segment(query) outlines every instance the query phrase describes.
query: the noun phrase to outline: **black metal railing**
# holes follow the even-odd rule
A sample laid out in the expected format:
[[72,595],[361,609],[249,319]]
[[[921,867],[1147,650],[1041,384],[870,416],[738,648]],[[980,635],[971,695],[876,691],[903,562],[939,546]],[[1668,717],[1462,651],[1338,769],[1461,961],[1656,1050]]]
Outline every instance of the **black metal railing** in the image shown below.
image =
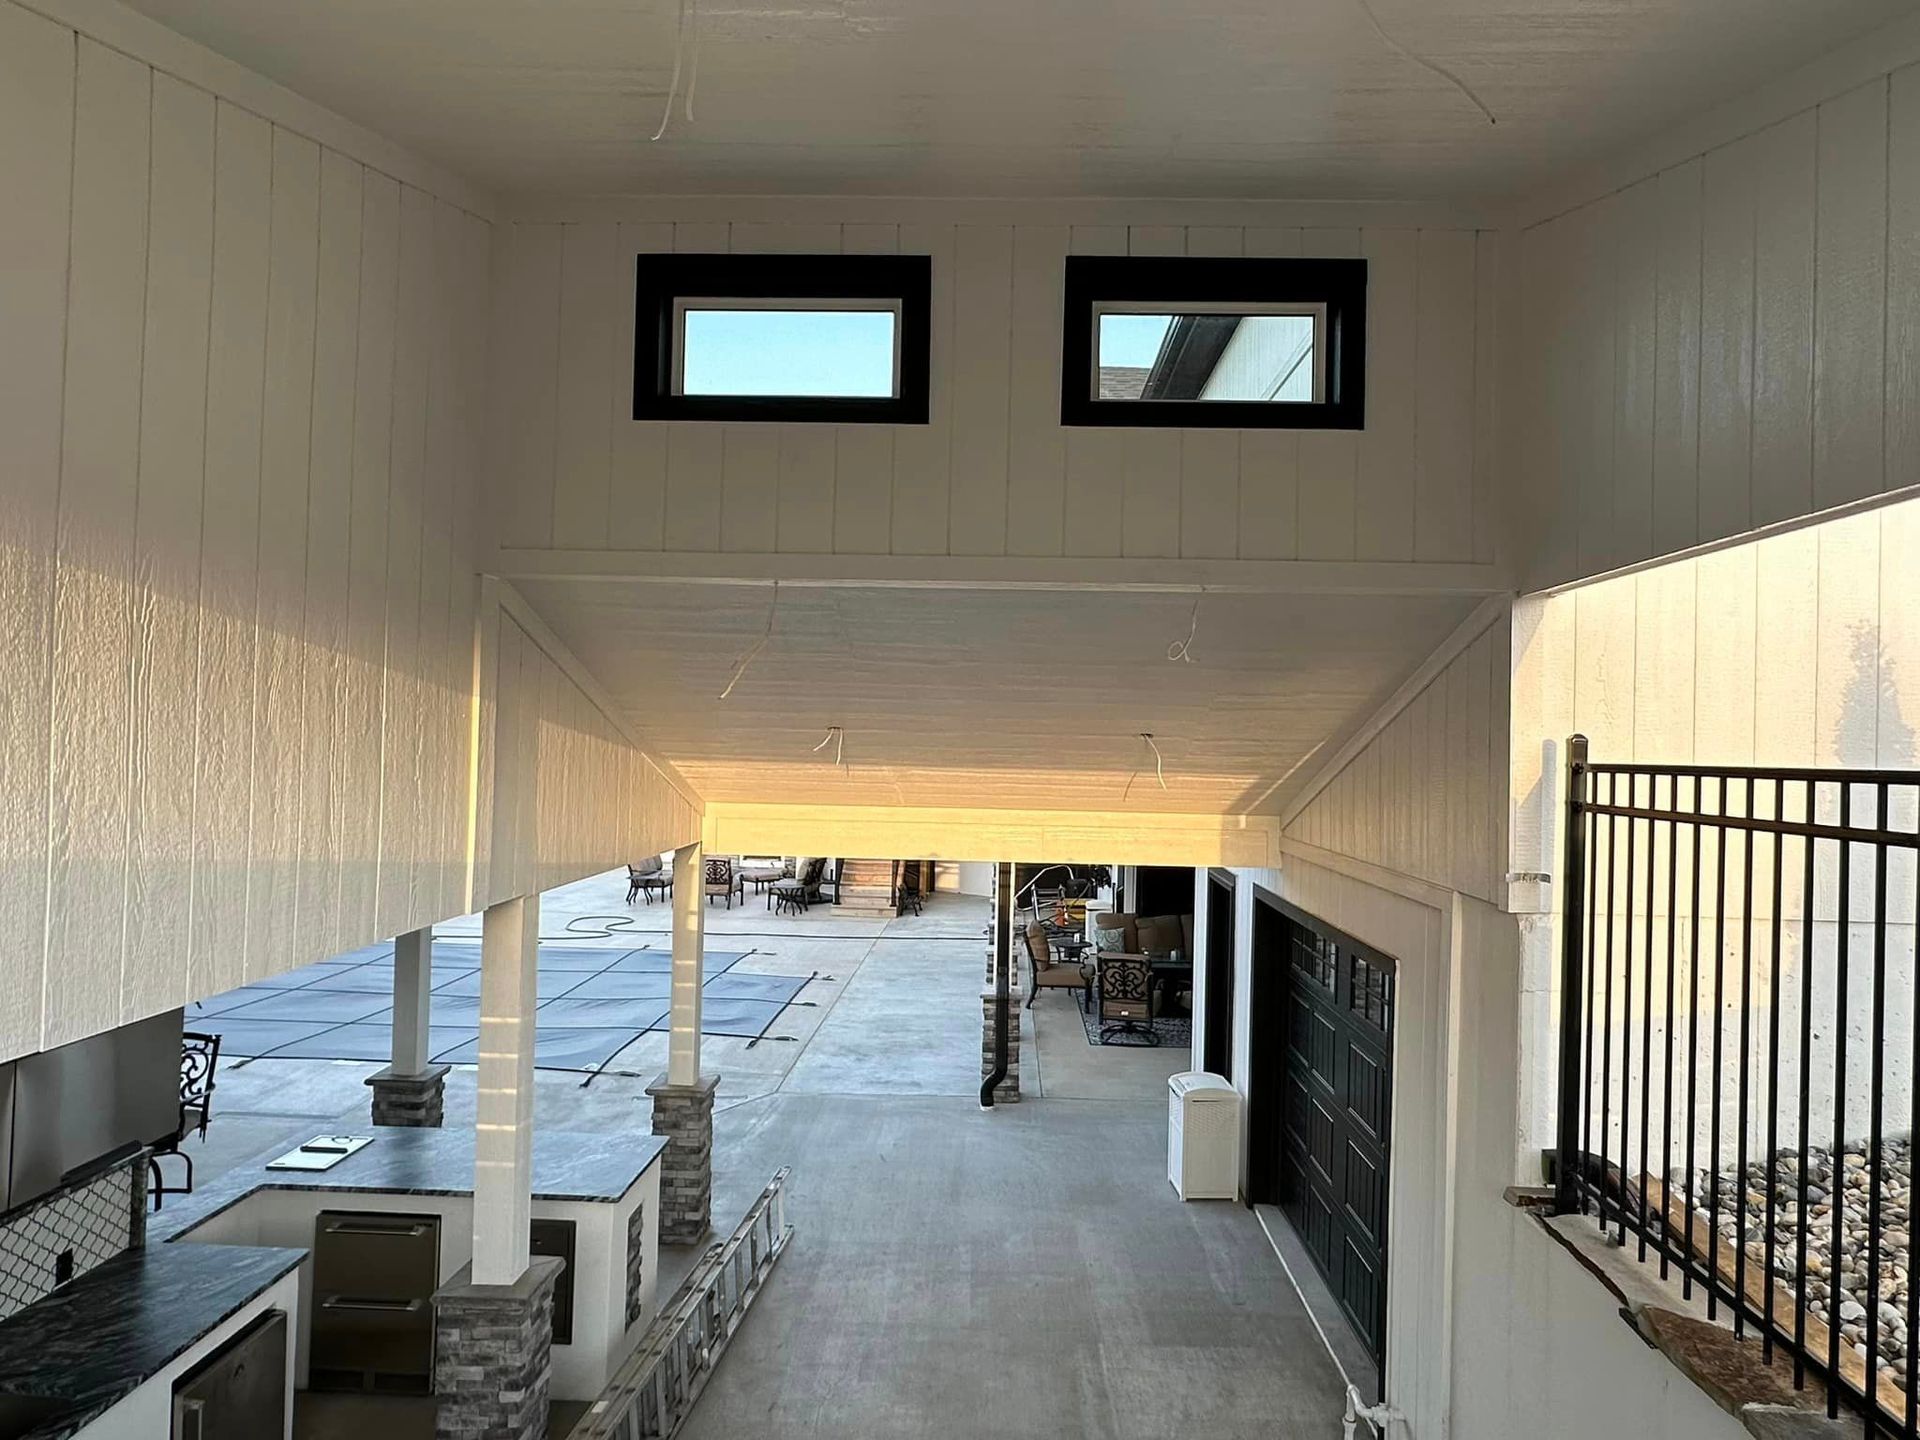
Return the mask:
[[1597,763],[1578,735],[1569,742],[1562,919],[1557,1209],[1597,1216],[1600,1226],[1729,1319],[1737,1335],[1757,1334],[1769,1364],[1779,1348],[1791,1358],[1795,1387],[1824,1384],[1829,1414],[1846,1405],[1863,1415],[1866,1434],[1915,1438],[1920,1388],[1920,1286],[1911,1275],[1912,1136],[1920,1132],[1920,1009],[1915,992],[1916,865],[1920,863],[1920,772]]

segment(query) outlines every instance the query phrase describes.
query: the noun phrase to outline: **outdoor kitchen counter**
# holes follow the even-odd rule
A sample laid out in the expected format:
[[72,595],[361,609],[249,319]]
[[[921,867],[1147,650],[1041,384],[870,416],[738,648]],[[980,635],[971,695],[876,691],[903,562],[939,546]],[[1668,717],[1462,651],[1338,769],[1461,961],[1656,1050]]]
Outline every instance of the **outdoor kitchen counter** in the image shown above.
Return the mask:
[[[156,1378],[195,1362],[225,1330],[301,1265],[304,1250],[280,1248],[178,1246],[125,1252],[0,1323],[0,1407],[33,1408],[36,1401],[54,1406],[33,1429],[4,1432],[51,1440],[77,1435]],[[144,1427],[131,1421],[117,1428],[137,1434]]]
[[[166,1208],[149,1219],[149,1243],[171,1249],[217,1246],[312,1246],[322,1211],[438,1216],[438,1284],[449,1281],[472,1260],[475,1132],[470,1128],[371,1127],[372,1143],[324,1171],[268,1170],[266,1163],[291,1147],[291,1141],[205,1184],[193,1196],[167,1197]],[[652,1319],[657,1282],[660,1160],[667,1141],[651,1134],[582,1133],[550,1130],[534,1136],[531,1218],[571,1224],[574,1240],[569,1341],[554,1343],[553,1396],[570,1400],[595,1399]],[[295,1332],[296,1384],[305,1387],[311,1368],[312,1267],[303,1267]]]
[[[180,1239],[261,1190],[346,1192],[406,1196],[472,1197],[474,1169],[474,1135],[472,1129],[373,1127],[374,1142],[324,1172],[267,1170],[266,1163],[291,1147],[285,1144],[212,1180],[191,1195],[169,1200],[167,1208],[148,1218],[149,1243]],[[534,1201],[615,1204],[625,1199],[665,1149],[666,1140],[654,1135],[617,1136],[556,1131],[535,1131],[532,1191]]]

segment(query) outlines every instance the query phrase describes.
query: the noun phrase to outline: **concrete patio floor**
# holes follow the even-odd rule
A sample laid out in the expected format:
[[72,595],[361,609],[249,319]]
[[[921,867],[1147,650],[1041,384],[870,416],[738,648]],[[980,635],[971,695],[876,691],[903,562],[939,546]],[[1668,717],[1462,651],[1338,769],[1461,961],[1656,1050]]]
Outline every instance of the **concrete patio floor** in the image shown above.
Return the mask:
[[[721,1074],[715,1126],[715,1232],[725,1234],[779,1166],[791,1166],[788,1207],[797,1238],[684,1430],[690,1440],[750,1432],[765,1437],[1036,1436],[1321,1436],[1338,1424],[1342,1384],[1254,1214],[1232,1203],[1179,1203],[1165,1177],[1165,1076],[1191,1066],[1187,1050],[1090,1046],[1070,993],[1048,992],[1021,1014],[1023,1103],[980,1111],[978,1055],[986,902],[978,897],[934,896],[921,917],[847,919],[817,910],[800,919],[772,917],[756,902],[708,910],[708,935],[753,952],[740,969],[816,976],[760,1043],[706,1036],[702,1067]],[[212,1139],[193,1150],[202,1177],[323,1130],[366,1126],[368,1063],[267,1059],[222,1069]],[[650,1035],[596,1077],[538,1072],[535,1123],[615,1136],[651,1129],[646,1086],[665,1065],[665,1036]],[[666,905],[624,907],[624,876],[612,873],[544,896],[542,935],[621,947],[668,932]],[[353,1403],[303,1406],[300,1440],[367,1432]],[[456,1068],[447,1082],[447,1125],[473,1124],[474,1071]],[[701,1251],[663,1249],[658,1285],[664,1299]],[[607,940],[582,940],[582,916],[632,917]],[[382,1417],[394,1435],[412,1434],[428,1410]],[[438,927],[441,934],[474,933],[478,919]]]
[[687,1440],[733,1437],[1035,1437],[1161,1440],[1178,1435],[1270,1440],[1337,1435],[1343,1392],[1337,1373],[1253,1213],[1231,1202],[1181,1204],[1165,1179],[1164,1102],[1035,1099],[983,1113],[972,1098],[780,1094],[731,1112],[716,1145],[721,1174],[761,1176],[789,1162],[794,1241],[681,1434]]

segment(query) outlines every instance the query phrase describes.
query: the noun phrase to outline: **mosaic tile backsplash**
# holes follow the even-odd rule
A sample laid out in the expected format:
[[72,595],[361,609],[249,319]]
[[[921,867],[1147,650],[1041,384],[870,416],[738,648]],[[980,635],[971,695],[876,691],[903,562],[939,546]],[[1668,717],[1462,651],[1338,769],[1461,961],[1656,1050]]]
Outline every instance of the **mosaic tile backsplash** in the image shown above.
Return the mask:
[[76,1277],[137,1244],[137,1218],[144,1213],[144,1160],[118,1167],[0,1218],[0,1319],[11,1315],[47,1295],[55,1286],[56,1269],[61,1253],[72,1249]]

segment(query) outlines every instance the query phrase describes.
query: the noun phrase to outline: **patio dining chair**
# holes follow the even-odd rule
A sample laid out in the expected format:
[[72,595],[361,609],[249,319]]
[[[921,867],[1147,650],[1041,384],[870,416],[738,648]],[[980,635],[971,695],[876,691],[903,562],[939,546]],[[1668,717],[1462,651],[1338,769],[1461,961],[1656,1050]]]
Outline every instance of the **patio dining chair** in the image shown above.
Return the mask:
[[1031,1009],[1041,988],[1063,988],[1081,991],[1081,1008],[1086,1009],[1091,997],[1091,981],[1087,969],[1081,964],[1061,961],[1054,958],[1049,933],[1043,925],[1036,923],[1025,926],[1024,935],[1029,957],[1031,975],[1027,1008]]
[[725,896],[726,906],[729,910],[737,894],[744,900],[743,885],[732,857],[708,857],[704,864],[704,893],[709,904],[713,898]]
[[650,903],[657,891],[671,892],[671,873],[665,869],[659,857],[655,856],[635,864],[628,864],[628,889],[625,903],[631,906],[639,895],[644,891]]
[[1158,1046],[1161,1037],[1151,1028],[1150,998],[1152,985],[1150,961],[1145,955],[1103,951],[1098,954],[1100,1043],[1105,1046],[1115,1034],[1142,1035],[1148,1045]]

